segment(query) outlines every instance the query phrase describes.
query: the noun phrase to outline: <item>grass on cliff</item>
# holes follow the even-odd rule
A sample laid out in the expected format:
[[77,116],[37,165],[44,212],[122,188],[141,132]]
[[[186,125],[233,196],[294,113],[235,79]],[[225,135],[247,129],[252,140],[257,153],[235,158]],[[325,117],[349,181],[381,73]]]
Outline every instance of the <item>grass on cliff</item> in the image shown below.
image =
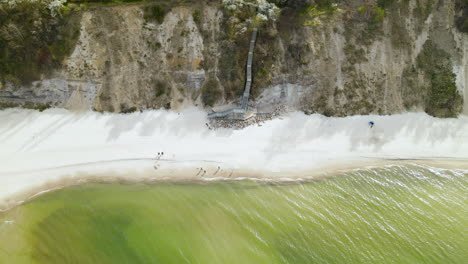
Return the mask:
[[32,109],[37,110],[40,112],[41,112],[53,106],[49,103],[36,103],[28,101],[26,102],[17,103],[15,102],[0,102],[0,110],[6,109],[9,108],[19,107],[27,109]]
[[300,4],[299,0],[297,3],[293,2],[289,7],[294,7],[297,11],[299,15],[298,17],[301,25],[306,26],[319,26],[325,24],[331,23],[333,19],[333,15],[338,12],[342,11],[339,6],[340,0],[317,0],[311,3],[307,2]]
[[349,42],[354,42],[355,45],[360,46],[368,46],[380,37],[383,36],[383,21],[386,15],[386,9],[377,5],[368,4],[364,4],[356,8],[349,6],[346,8],[345,19],[346,20],[344,26],[345,30],[344,35],[348,43]]

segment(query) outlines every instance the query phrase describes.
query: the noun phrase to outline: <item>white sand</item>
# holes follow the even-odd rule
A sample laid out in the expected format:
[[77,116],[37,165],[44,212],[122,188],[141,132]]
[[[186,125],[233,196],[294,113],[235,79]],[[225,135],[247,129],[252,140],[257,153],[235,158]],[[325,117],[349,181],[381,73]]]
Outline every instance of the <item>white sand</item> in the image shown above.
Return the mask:
[[[305,173],[322,172],[329,168],[335,169],[362,166],[367,163],[389,163],[388,159],[427,159],[447,161],[459,160],[459,164],[468,164],[468,117],[464,116],[454,119],[436,119],[422,113],[415,113],[387,116],[357,116],[342,118],[328,118],[318,115],[307,116],[301,113],[292,113],[282,119],[273,120],[258,126],[249,127],[242,130],[209,130],[206,126],[206,113],[196,109],[188,109],[180,113],[163,111],[152,111],[128,114],[103,114],[92,112],[75,113],[60,109],[52,109],[41,112],[19,109],[0,110],[0,208],[12,203],[22,193],[41,189],[65,179],[99,176],[102,180],[152,178],[203,178],[240,176],[289,178],[298,176],[303,177]],[[157,152],[164,152],[157,170],[153,169]],[[372,119],[375,123],[374,128],[370,129],[368,123]],[[199,166],[208,172],[199,171]]]

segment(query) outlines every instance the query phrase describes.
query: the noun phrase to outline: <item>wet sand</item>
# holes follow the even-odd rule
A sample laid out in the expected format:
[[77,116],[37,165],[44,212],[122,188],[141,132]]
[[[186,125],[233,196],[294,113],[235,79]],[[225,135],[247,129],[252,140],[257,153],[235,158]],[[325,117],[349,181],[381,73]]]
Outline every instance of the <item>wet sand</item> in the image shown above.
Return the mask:
[[282,184],[317,181],[346,174],[348,171],[369,169],[375,167],[398,166],[421,166],[426,168],[459,170],[468,171],[468,160],[464,159],[369,159],[357,161],[351,161],[300,171],[281,171],[275,172],[264,170],[248,170],[226,166],[222,167],[217,163],[211,162],[200,162],[197,167],[194,162],[180,166],[174,161],[161,160],[161,169],[155,170],[150,167],[136,169],[106,170],[68,174],[63,172],[58,168],[31,173],[30,175],[48,175],[49,180],[42,184],[32,187],[25,183],[23,190],[11,195],[0,197],[0,211],[6,211],[16,206],[33,199],[48,192],[76,185],[87,183],[106,183],[139,184],[179,183],[200,184],[208,184],[221,181],[228,181],[249,180]]

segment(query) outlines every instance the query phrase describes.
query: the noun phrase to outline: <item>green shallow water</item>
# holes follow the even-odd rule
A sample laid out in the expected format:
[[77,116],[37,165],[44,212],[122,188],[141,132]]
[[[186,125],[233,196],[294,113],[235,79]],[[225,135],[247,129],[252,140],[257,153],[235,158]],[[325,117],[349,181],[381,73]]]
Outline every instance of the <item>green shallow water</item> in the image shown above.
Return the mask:
[[48,193],[0,215],[0,263],[466,263],[468,244],[466,234],[468,227],[466,195],[468,183],[467,172],[452,170],[437,170],[419,167],[392,166],[383,168],[350,172],[340,176],[316,182],[285,184],[263,183],[248,181],[228,181],[203,184],[176,184],[162,183],[153,185],[85,184]]

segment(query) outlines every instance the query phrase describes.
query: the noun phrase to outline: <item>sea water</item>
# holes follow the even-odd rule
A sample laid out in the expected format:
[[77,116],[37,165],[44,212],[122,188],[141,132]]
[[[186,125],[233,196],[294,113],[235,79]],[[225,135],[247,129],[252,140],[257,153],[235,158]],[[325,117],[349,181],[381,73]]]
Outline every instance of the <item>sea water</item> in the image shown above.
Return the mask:
[[332,178],[303,182],[253,181],[219,181],[208,183],[193,182],[146,184],[104,184],[88,183],[50,192],[0,214],[0,263],[464,263],[468,258],[466,231],[468,227],[466,195],[468,183],[468,171],[441,169],[411,165],[390,165],[381,167],[350,171]]

